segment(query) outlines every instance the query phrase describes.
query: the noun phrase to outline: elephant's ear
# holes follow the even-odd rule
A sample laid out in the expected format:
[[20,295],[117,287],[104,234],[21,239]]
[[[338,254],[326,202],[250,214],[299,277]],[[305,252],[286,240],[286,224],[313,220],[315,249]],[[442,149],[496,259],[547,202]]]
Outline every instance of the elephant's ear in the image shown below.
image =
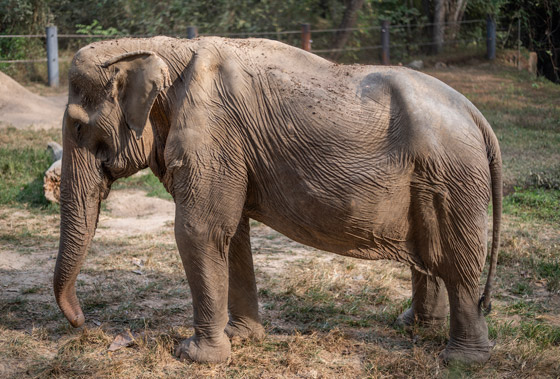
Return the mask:
[[158,56],[154,52],[142,50],[123,54],[113,58],[105,62],[102,67],[107,68],[113,65],[114,73],[112,78],[113,88],[113,93],[119,103],[124,115],[125,120],[128,126],[136,135],[137,140],[141,137],[150,112],[156,98],[163,90],[171,85],[171,81],[166,63]]

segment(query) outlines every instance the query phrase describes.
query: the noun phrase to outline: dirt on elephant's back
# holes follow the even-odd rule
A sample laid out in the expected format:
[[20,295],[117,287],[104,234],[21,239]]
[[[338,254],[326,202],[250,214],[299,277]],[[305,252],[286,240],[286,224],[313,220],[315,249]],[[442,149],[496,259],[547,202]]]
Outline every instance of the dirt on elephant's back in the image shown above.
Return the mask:
[[12,126],[18,128],[24,128],[31,127],[43,129],[61,127],[62,118],[67,101],[67,95],[61,95],[44,97],[33,93],[28,90],[4,73],[0,72],[0,126]]

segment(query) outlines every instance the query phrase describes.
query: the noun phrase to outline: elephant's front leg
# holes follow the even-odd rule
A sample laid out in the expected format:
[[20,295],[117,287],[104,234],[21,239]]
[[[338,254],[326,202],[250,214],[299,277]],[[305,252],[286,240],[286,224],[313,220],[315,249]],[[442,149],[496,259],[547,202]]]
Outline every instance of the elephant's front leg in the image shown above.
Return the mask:
[[210,183],[201,178],[192,178],[189,171],[183,175],[179,174],[174,175],[174,181],[184,183],[184,187],[175,186],[176,215],[175,220],[175,233],[177,244],[192,294],[195,335],[181,343],[176,350],[176,355],[181,359],[189,359],[199,362],[224,362],[231,354],[231,344],[224,331],[228,321],[228,296],[229,272],[228,257],[230,244],[239,223],[243,206],[245,191],[242,185],[237,186],[232,179],[221,183]]
[[227,249],[227,237],[222,231],[214,230],[207,224],[195,225],[186,222],[180,216],[176,218],[175,233],[179,250],[192,294],[195,335],[181,343],[178,348],[176,354],[181,359],[189,359],[200,362],[220,362],[225,360],[230,356],[231,350],[230,341],[223,331],[227,323],[228,271]]
[[229,254],[229,295],[228,306],[230,314],[230,319],[225,330],[226,334],[230,337],[235,337],[261,339],[265,337],[265,332],[260,320],[258,312],[258,302],[257,293],[250,242],[249,227],[249,218],[243,217],[233,238],[232,239]]

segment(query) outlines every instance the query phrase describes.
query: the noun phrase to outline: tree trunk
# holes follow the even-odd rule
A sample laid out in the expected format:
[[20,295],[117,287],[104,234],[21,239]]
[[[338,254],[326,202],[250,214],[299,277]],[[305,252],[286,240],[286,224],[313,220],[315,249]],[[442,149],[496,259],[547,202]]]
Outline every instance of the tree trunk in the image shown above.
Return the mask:
[[430,0],[422,0],[422,11],[424,16],[425,16],[429,23],[432,22],[432,15],[431,11]]
[[447,15],[446,19],[448,24],[448,32],[446,35],[448,40],[455,40],[460,30],[460,21],[462,20],[467,4],[467,0],[448,0]]
[[[357,14],[358,10],[362,7],[364,0],[346,0],[346,8],[341,22],[338,29],[346,29],[354,27],[357,18]],[[345,46],[350,35],[352,31],[346,30],[340,30],[335,33],[332,46],[332,49],[341,49]],[[331,54],[331,59],[336,60],[341,56],[342,51],[336,51]]]
[[445,9],[445,0],[435,0],[434,23],[434,53],[437,54],[441,52],[443,48],[444,36]]

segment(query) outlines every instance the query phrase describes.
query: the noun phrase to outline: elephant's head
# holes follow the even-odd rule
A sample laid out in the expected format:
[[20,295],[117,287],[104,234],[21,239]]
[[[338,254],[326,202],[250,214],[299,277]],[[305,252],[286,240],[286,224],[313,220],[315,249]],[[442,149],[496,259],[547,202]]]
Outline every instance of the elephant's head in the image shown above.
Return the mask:
[[57,303],[70,323],[76,328],[84,323],[84,317],[75,292],[75,282],[90,242],[95,232],[101,201],[108,195],[111,184],[116,179],[130,175],[147,166],[153,143],[152,127],[146,127],[151,109],[157,97],[170,83],[167,66],[161,58],[149,51],[123,52],[122,46],[109,48],[106,44],[96,48],[92,46],[86,47],[76,54],[69,73],[69,100],[63,123],[63,151],[60,195],[61,217],[60,243],[54,276],[54,290]]

